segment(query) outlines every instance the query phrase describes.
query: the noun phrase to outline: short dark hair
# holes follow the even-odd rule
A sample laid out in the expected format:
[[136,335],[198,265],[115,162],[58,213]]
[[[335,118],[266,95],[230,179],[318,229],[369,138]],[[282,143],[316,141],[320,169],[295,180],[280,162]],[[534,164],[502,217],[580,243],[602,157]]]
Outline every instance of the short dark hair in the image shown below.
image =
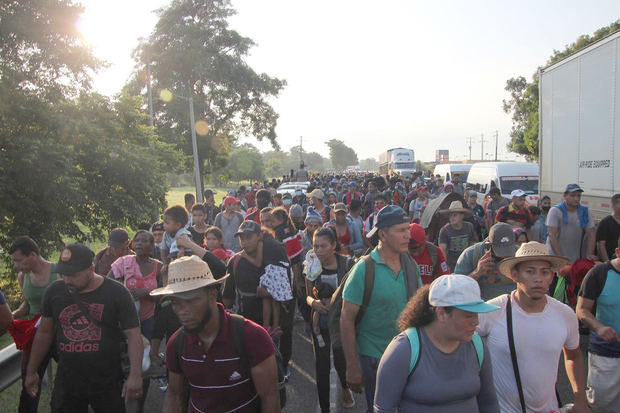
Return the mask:
[[490,188],[489,195],[501,195],[501,191],[496,187]]
[[132,245],[140,234],[147,234],[148,237],[151,243],[154,243],[154,237],[152,233],[147,230],[145,230],[139,229],[135,234],[132,240]]
[[9,249],[9,254],[12,254],[19,250],[23,255],[30,255],[30,253],[34,252],[38,255],[40,255],[39,245],[31,238],[27,236],[19,236],[14,240]]
[[191,209],[191,212],[197,211],[201,211],[203,214],[207,214],[206,209],[203,204],[199,203],[197,203],[193,205]]
[[139,230],[143,230],[150,231],[151,225],[150,223],[146,222],[141,222],[140,224],[139,222],[137,229]]
[[350,209],[351,211],[355,211],[360,210],[362,205],[361,200],[357,199],[353,199],[350,203]]
[[220,228],[219,228],[215,226],[211,226],[204,232],[205,237],[205,239],[208,234],[213,234],[217,239],[221,241],[223,238],[223,234]]
[[620,193],[616,193],[618,194],[614,194],[611,198],[612,205],[616,205],[619,201],[620,203]]
[[378,199],[380,199],[387,203],[389,202],[388,197],[384,194],[380,193],[380,194],[375,195],[374,200],[375,201]]
[[184,200],[186,204],[190,202],[191,201],[195,201],[195,195],[191,193],[186,193],[184,196]]
[[188,221],[188,217],[187,210],[181,205],[175,205],[167,208],[164,212],[163,216],[168,216],[178,223],[182,224],[184,227]]
[[338,253],[341,251],[341,245],[338,239],[335,228],[331,226],[321,228],[314,232],[313,239],[319,237],[324,237],[328,238],[329,242],[336,245],[335,251]]

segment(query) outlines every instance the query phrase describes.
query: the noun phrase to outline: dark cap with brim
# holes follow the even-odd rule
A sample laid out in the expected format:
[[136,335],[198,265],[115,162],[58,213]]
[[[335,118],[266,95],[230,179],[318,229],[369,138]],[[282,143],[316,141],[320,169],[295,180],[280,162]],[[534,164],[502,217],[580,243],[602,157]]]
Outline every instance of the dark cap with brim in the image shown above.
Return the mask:
[[259,224],[256,222],[252,220],[246,220],[240,225],[238,230],[234,235],[235,237],[240,235],[243,234],[256,234],[260,233],[261,229]]
[[497,256],[503,258],[513,257],[516,250],[514,232],[512,226],[506,223],[501,223],[501,222],[493,225],[490,230],[488,240],[491,243],[493,252]]
[[367,238],[371,238],[375,234],[377,230],[404,223],[409,223],[409,219],[408,216],[403,209],[398,206],[394,205],[388,205],[381,209],[377,214],[374,227],[366,234]]
[[94,254],[89,248],[84,245],[75,243],[77,244],[72,244],[63,249],[60,255],[59,260],[55,268],[57,273],[63,275],[73,275],[88,268],[93,264]]

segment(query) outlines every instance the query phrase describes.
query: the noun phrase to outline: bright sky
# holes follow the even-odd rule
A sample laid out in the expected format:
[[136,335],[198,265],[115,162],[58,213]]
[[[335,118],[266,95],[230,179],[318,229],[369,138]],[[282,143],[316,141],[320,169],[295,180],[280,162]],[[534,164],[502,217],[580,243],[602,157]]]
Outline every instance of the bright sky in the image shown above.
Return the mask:
[[[232,0],[238,14],[231,19],[231,27],[258,43],[247,60],[254,69],[286,80],[289,84],[272,104],[280,116],[277,127],[278,141],[284,150],[298,144],[302,135],[304,150],[329,155],[324,142],[335,137],[355,149],[360,159],[374,157],[389,148],[402,146],[414,149],[417,160],[434,160],[435,149],[449,149],[451,160],[468,158],[466,138],[473,135],[472,157],[480,160],[483,133],[485,158],[494,156],[495,130],[499,137],[499,158],[516,158],[506,150],[511,124],[510,117],[502,111],[502,100],[509,96],[504,89],[507,79],[521,74],[530,79],[538,66],[544,64],[555,48],[560,50],[583,34],[590,34],[620,18],[620,2],[616,0],[590,2],[523,0],[516,2],[494,1],[420,1],[406,0],[366,1]],[[94,89],[109,95],[118,93],[133,69],[131,53],[141,36],[148,36],[158,19],[152,10],[170,3],[164,0],[81,0],[86,8],[81,25],[97,56],[109,62],[110,67],[95,76]],[[250,138],[245,140],[267,151],[270,146]]]

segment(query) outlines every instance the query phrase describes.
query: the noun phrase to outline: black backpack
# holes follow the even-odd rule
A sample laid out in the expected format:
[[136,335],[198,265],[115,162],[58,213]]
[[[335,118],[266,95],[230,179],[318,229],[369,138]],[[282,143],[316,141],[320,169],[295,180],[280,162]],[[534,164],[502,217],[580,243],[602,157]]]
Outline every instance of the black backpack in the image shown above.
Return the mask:
[[[252,381],[251,368],[247,355],[245,343],[243,341],[244,317],[236,314],[231,314],[231,334],[233,339],[235,350],[239,356],[241,364],[246,371],[250,381]],[[280,409],[284,408],[286,401],[286,395],[285,378],[282,357],[278,349],[275,347],[275,355],[278,378],[278,386],[280,398]],[[177,364],[180,369],[181,367],[185,336],[186,334],[183,327],[181,327],[175,340],[175,352],[177,359]],[[187,412],[190,393],[189,383],[184,375],[182,395],[183,408],[182,412]]]

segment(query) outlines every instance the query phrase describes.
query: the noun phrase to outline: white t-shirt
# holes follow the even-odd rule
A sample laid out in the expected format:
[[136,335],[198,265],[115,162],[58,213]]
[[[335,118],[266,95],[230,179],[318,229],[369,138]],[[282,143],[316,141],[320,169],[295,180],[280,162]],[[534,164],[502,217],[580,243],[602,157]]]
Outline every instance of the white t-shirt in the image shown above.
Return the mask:
[[[513,335],[527,412],[545,413],[558,408],[555,390],[560,354],[564,346],[570,350],[579,348],[579,334],[577,317],[571,308],[549,296],[544,310],[539,313],[525,313],[515,301],[513,291],[512,308]],[[518,413],[522,412],[508,344],[506,317],[506,307],[508,295],[504,294],[487,302],[499,306],[500,310],[479,315],[478,333],[485,339],[492,361],[495,388],[502,413]]]

